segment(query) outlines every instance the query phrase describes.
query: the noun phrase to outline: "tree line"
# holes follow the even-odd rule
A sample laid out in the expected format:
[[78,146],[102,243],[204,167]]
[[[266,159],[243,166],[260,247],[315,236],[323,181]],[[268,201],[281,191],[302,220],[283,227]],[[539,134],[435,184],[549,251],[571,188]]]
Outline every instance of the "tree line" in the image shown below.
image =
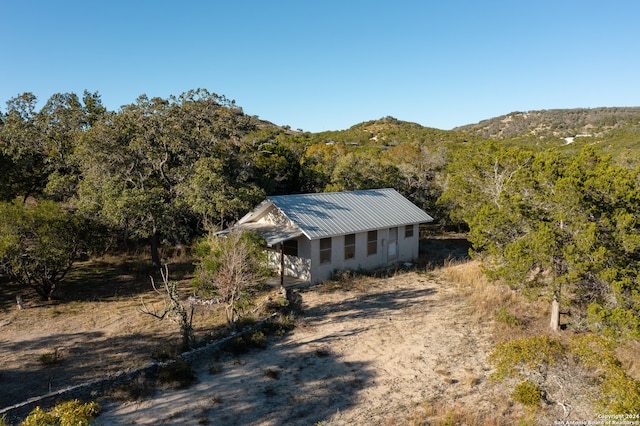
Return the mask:
[[0,117],[0,273],[33,288],[44,298],[53,298],[57,284],[77,258],[142,242],[151,247],[152,261],[160,267],[159,246],[193,242],[211,229],[232,223],[269,195],[392,187],[440,220],[441,224],[467,230],[476,256],[482,257],[487,273],[528,294],[558,301],[600,332],[640,337],[640,279],[639,170],[634,164],[611,159],[600,147],[587,144],[566,149],[507,141],[493,141],[463,133],[441,131],[389,118],[358,124],[344,132],[294,132],[247,115],[231,99],[200,89],[166,99],[143,96],[113,112],[103,107],[99,94],[85,91],[81,98],[72,93],[53,95],[38,111],[36,96],[28,92],[7,101],[7,109]]
[[414,142],[395,146],[363,146],[332,142],[324,136],[292,131],[244,114],[234,101],[199,88],[164,100],[142,95],[133,103],[109,112],[103,105],[99,94],[85,91],[81,98],[74,93],[54,94],[39,110],[36,95],[25,93],[8,100],[6,112],[0,114],[0,211],[4,213],[0,219],[0,274],[32,287],[44,298],[53,298],[57,284],[78,257],[142,242],[149,246],[153,263],[160,267],[159,247],[163,245],[188,244],[211,228],[220,228],[238,219],[268,195],[391,187],[398,189],[423,208],[430,210],[438,196],[434,183],[436,172],[445,162],[428,147]]

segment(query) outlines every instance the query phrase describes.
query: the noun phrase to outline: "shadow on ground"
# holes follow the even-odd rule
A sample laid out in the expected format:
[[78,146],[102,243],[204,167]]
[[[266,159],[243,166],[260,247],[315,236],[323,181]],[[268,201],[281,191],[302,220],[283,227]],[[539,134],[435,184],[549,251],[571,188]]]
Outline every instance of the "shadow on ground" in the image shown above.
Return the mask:
[[[21,294],[26,307],[35,307],[73,301],[84,301],[107,300],[144,294],[152,289],[150,276],[155,276],[156,282],[160,281],[158,269],[147,260],[123,256],[117,257],[77,262],[58,285],[52,302],[43,301],[32,288],[13,283],[6,277],[0,276],[0,311],[6,309],[14,309],[16,305],[16,296]],[[178,281],[191,278],[193,271],[193,266],[188,260],[169,264],[170,279]]]
[[336,321],[344,321],[357,319],[362,317],[373,318],[384,318],[392,316],[395,311],[410,309],[414,305],[418,304],[423,308],[425,303],[423,297],[434,294],[435,290],[431,288],[422,288],[420,289],[396,289],[384,292],[368,293],[364,293],[333,303],[328,303],[309,309],[304,309],[303,313],[306,323],[311,323],[322,320],[328,312],[332,312],[332,320]]
[[424,238],[420,240],[420,257],[421,263],[431,265],[434,267],[439,267],[444,266],[446,261],[466,261],[470,259],[469,252],[472,246],[466,238],[457,236],[445,238]]
[[[123,336],[105,338],[102,332],[84,332],[80,333],[66,333],[17,342],[0,342],[0,356],[17,351],[24,354],[19,366],[13,362],[9,368],[4,362],[0,369],[0,407],[7,407],[24,401],[32,397],[43,395],[47,393],[119,372],[131,367],[132,360],[138,357],[141,366],[150,361],[149,354],[157,351],[158,342],[156,337],[139,333]],[[136,355],[130,352],[132,342],[135,342]]]
[[[236,356],[223,352],[217,356],[198,362],[195,367],[199,381],[187,389],[179,390],[167,390],[148,399],[134,404],[109,403],[104,405],[105,410],[97,420],[105,426],[124,424],[209,424],[242,425],[271,424],[302,425],[317,424],[335,413],[357,405],[359,392],[367,388],[377,376],[367,362],[347,362],[331,349],[331,335],[324,339],[299,340],[294,332],[283,337],[271,337],[266,349],[253,349],[247,353]],[[304,317],[321,313],[310,310]],[[370,309],[376,310],[375,301]],[[349,333],[359,333],[357,328]]]

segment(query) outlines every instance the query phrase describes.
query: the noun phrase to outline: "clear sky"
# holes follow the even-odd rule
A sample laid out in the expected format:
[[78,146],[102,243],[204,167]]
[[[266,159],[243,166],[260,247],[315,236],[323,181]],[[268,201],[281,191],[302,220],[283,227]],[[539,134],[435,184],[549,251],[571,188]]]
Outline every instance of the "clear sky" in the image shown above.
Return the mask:
[[443,130],[516,111],[561,108],[640,105],[640,0],[539,0],[535,1],[453,0],[318,0],[209,0],[150,1],[0,0],[0,110],[6,111],[5,101],[24,92],[33,92],[42,104],[54,93],[98,91],[107,109],[116,110],[143,94],[165,98],[201,87],[234,100],[246,113],[282,125],[313,132],[345,129],[360,122],[390,116]]

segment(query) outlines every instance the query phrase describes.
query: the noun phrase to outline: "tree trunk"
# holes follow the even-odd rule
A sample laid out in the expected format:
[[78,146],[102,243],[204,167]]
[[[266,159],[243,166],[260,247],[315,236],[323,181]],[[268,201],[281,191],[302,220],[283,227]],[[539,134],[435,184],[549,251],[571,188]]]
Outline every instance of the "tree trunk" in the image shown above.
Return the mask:
[[49,301],[53,301],[54,299],[54,294],[56,289],[56,285],[55,284],[51,284],[49,288],[50,288],[48,293],[47,300]]
[[550,326],[551,328],[554,332],[559,330],[560,324],[560,319],[559,304],[558,300],[557,295],[554,295],[554,298],[551,305],[551,317]]
[[151,253],[151,258],[153,263],[156,267],[161,268],[162,266],[160,259],[159,252],[159,244],[157,232],[155,232],[149,237]]
[[232,305],[227,304],[225,307],[225,311],[227,323],[227,325],[231,330],[235,329],[235,322],[234,313]]

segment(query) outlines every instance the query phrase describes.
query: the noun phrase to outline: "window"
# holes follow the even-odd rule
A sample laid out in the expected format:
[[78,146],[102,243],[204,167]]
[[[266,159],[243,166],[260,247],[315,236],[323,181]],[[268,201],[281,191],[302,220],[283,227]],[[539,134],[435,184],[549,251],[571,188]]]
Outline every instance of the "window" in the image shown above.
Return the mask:
[[405,238],[409,238],[413,237],[414,233],[414,225],[406,225],[405,228]]
[[321,264],[326,263],[331,263],[331,238],[324,238],[320,240],[320,262]]
[[298,241],[296,240],[287,240],[282,243],[283,245],[283,252],[285,255],[298,256]]
[[368,255],[372,255],[377,253],[377,232],[375,229],[374,231],[370,231],[368,232],[367,241],[367,253]]
[[356,243],[355,234],[349,234],[344,236],[344,256],[345,260],[347,259],[351,259],[355,257],[355,245]]

